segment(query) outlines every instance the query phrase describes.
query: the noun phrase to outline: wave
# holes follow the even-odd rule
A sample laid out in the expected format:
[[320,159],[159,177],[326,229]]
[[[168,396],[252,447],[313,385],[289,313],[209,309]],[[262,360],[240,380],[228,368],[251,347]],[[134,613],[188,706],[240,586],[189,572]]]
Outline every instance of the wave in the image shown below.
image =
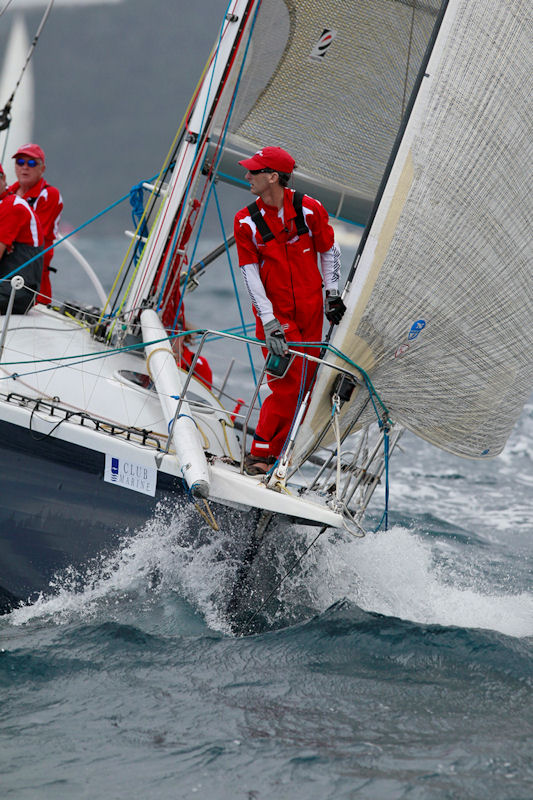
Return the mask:
[[[488,629],[516,637],[533,636],[533,594],[508,588],[495,590],[489,567],[480,562],[480,548],[468,548],[463,541],[424,535],[398,525],[390,530],[355,541],[338,532],[325,533],[308,552],[304,552],[317,533],[305,527],[276,524],[268,533],[250,577],[249,592],[240,619],[256,618],[255,631],[291,626],[325,611],[342,598],[368,612],[422,624]],[[186,508],[170,517],[162,511],[131,538],[126,538],[116,554],[89,565],[83,573],[68,571],[58,577],[49,595],[41,596],[35,604],[13,611],[7,618],[14,626],[45,618],[59,624],[75,619],[121,619],[133,603],[138,611],[171,597],[184,599],[212,630],[228,633],[236,631],[226,612],[240,558],[234,542],[247,538],[249,531],[230,523],[218,534],[205,529],[191,537],[196,521],[193,510]]]

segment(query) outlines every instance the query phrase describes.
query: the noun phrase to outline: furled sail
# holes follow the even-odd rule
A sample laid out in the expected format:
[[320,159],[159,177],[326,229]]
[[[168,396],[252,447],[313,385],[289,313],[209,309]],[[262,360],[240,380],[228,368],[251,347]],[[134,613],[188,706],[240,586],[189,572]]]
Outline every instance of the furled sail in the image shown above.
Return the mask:
[[[427,441],[458,455],[477,458],[494,456],[501,451],[533,387],[532,271],[531,224],[533,217],[531,178],[533,158],[533,37],[531,9],[527,0],[450,0],[403,137],[345,300],[349,308],[331,343],[366,370],[393,418]],[[329,399],[332,378],[324,368],[318,379],[314,397],[296,443],[300,458],[312,448],[326,429],[332,412]],[[374,412],[365,406],[366,393],[356,389],[352,401],[344,405],[341,423],[345,432],[369,419]]]
[[296,185],[321,199],[330,214],[363,224],[367,220],[443,0],[360,0],[348,3],[344,0],[262,0],[252,30],[235,106],[232,113],[219,174],[242,179],[242,171],[236,161],[266,144],[280,145],[289,150],[297,162]]

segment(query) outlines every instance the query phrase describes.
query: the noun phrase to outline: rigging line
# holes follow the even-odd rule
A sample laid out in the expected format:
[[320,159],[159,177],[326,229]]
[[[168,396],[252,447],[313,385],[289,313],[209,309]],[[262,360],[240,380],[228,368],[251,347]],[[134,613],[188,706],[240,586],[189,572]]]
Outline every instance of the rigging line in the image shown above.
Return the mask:
[[[161,288],[157,302],[158,310],[161,309],[164,294],[180,233],[180,227],[184,214],[188,198],[196,171],[196,169],[189,177],[184,195],[181,202],[181,208],[175,228],[172,245],[167,256],[167,265],[164,277],[161,282]],[[195,153],[193,160],[193,164],[197,166],[198,155],[205,139],[204,123],[208,112],[208,105],[210,100],[216,66],[219,54],[220,45],[229,25],[229,20],[227,25],[221,28],[218,41],[210,55],[209,64],[212,69],[210,80],[200,123],[199,131],[204,131],[204,137],[198,136],[196,143]],[[174,327],[176,326],[181,306],[181,298],[178,306],[178,310],[174,322]],[[217,103],[217,98],[216,94],[213,103]],[[221,77],[223,78],[227,77],[227,73]],[[198,94],[200,90],[199,85]]]
[[[149,342],[140,342],[133,344],[120,347],[110,348],[106,351],[86,358],[87,362],[88,361],[111,356],[123,352],[127,352],[131,350],[143,349],[147,346],[167,341],[167,339],[173,340],[190,335],[204,334],[206,329],[193,329],[190,330],[169,334],[164,338],[153,340]],[[31,364],[34,363],[42,363],[52,361],[59,361],[73,359],[83,359],[83,353],[70,356],[64,356],[50,357],[43,359],[35,359],[23,361],[2,361],[1,365]],[[233,337],[243,341],[264,343],[252,337],[241,336],[233,333]],[[50,328],[43,327],[42,329],[50,331]],[[25,329],[34,329],[29,326]]]
[[405,110],[407,90],[408,85],[411,56],[413,41],[413,36],[415,16],[417,9],[417,0],[414,0],[412,9],[407,55],[407,59],[405,71],[403,93],[401,109],[401,115],[400,122],[403,117]]
[[[258,3],[255,10],[241,64],[230,104],[222,128],[223,136],[219,139],[215,153],[216,153],[211,170],[211,175],[216,176],[216,170],[221,158],[231,118],[233,112],[249,49],[259,10],[261,3]],[[203,212],[200,223],[199,232],[203,226],[209,200],[215,184],[214,179],[208,191]],[[186,278],[187,282],[193,264],[199,237],[199,233],[194,248]],[[182,295],[175,318],[174,324],[176,324],[183,300],[183,295]]]
[[[36,46],[39,38],[53,6],[54,0],[50,0],[41,21],[36,33],[33,39],[24,64],[14,89],[11,95],[0,114],[0,130],[8,129],[11,121],[10,112],[14,98]],[[7,146],[8,136],[6,135],[4,146],[4,150],[2,154],[2,160],[4,160],[5,153]],[[2,13],[8,8],[5,6]]]
[[263,610],[272,597],[279,589],[284,581],[285,581],[315,544],[323,533],[328,529],[328,525],[321,526],[322,527],[317,535],[296,560],[293,564],[276,584],[266,598],[250,617],[246,620],[245,627],[248,628],[253,619]]
[[16,274],[22,269],[52,249],[58,246],[64,241],[68,239],[111,210],[125,200],[129,198],[129,193],[123,196],[107,207],[65,235],[48,247],[42,250],[36,255],[15,269],[10,273],[0,278],[0,281],[6,281]]
[[6,12],[10,5],[12,1],[13,0],[7,0],[7,1],[4,6],[0,11],[0,17]]
[[[167,339],[176,338],[189,334],[191,332],[187,331],[161,339],[157,339],[147,343],[143,342],[118,348],[113,348],[107,351],[89,356],[85,356],[82,354],[77,354],[69,356],[63,356],[49,357],[42,359],[37,359],[21,361],[2,361],[0,367],[28,364],[48,363],[52,362],[56,365],[49,369],[58,369],[64,366],[70,366],[67,364],[59,364],[55,362],[72,361],[71,365],[75,366],[79,364],[87,363],[112,356],[120,353],[143,348],[147,346],[167,341]],[[23,375],[36,374],[48,371],[48,369],[44,370],[37,370],[25,373]],[[72,360],[77,358],[77,361]],[[194,331],[196,333],[201,331]]]
[[[226,253],[232,279],[235,297],[237,302],[243,334],[246,335],[246,325],[242,308],[239,296],[230,252],[223,226],[222,215],[216,188],[214,185],[213,191],[222,232],[224,237],[224,243],[226,247]],[[257,378],[250,345],[246,344],[248,356],[255,385],[257,385]]]
[[[154,188],[147,202],[143,215],[139,221],[135,234],[140,233],[141,227],[148,215],[148,206],[154,196],[156,189],[164,174],[169,168],[173,160],[174,155],[180,139],[184,132],[187,119],[199,92],[204,79],[213,57],[213,50],[210,55],[204,67],[191,98],[180,123],[162,166],[155,180]],[[139,259],[125,292],[121,303],[117,311],[117,315],[120,313],[129,294],[141,263],[142,259]],[[124,258],[110,292],[110,296],[114,291],[121,273],[126,263],[133,245],[134,239],[133,239]],[[164,206],[163,202],[159,209],[153,224],[150,234],[153,232],[155,225]],[[153,205],[149,212],[152,213]]]

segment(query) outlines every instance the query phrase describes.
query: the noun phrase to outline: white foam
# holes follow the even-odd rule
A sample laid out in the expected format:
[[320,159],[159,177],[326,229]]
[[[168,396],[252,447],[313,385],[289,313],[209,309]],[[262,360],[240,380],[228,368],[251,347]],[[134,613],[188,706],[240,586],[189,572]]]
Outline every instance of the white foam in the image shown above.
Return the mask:
[[[465,554],[457,550],[449,559],[435,558],[437,544],[441,557],[444,550],[453,546],[400,527],[355,541],[324,535],[280,588],[279,594],[286,604],[305,594],[310,612],[321,612],[340,599],[346,598],[365,610],[427,624],[491,629],[517,637],[533,635],[533,594],[491,593],[482,585],[479,571],[463,568],[459,576],[453,565]],[[11,624],[20,625],[43,617],[60,624],[75,617],[89,619],[102,614],[108,618],[125,602],[141,602],[144,596],[160,592],[176,592],[202,613],[210,628],[228,632],[223,610],[227,599],[223,596],[235,566],[223,558],[224,536],[206,537],[201,547],[187,543],[187,531],[190,527],[192,510],[182,509],[171,521],[155,518],[122,546],[118,553],[92,567],[85,576],[84,586],[80,591],[79,574],[66,575],[57,586],[55,594],[41,597],[34,605],[15,610],[8,616]],[[154,574],[158,576],[156,589],[151,588]],[[280,546],[289,539],[284,531]],[[310,541],[315,534],[307,532]]]
[[64,573],[51,586],[51,593],[42,595],[34,604],[14,610],[7,618],[14,626],[45,618],[59,625],[76,618],[86,620],[101,616],[108,618],[121,614],[121,606],[129,602],[141,602],[163,592],[177,592],[203,614],[210,627],[226,630],[226,622],[219,612],[215,600],[224,582],[225,573],[232,566],[219,557],[219,551],[224,538],[214,536],[211,541],[204,536],[202,546],[193,545],[187,533],[191,526],[193,508],[189,506],[177,510],[173,517],[157,515],[132,537],[125,539],[121,547],[112,555],[95,562],[82,574],[72,569]]
[[[400,526],[355,542],[328,542],[325,538],[315,554],[315,595],[317,601],[324,609],[343,596],[366,610],[425,624],[491,629],[511,636],[522,637],[533,635],[533,595],[529,593],[505,594],[491,593],[476,585],[477,578],[473,576],[473,585],[457,587],[454,566],[435,562],[433,543]],[[464,584],[464,572],[460,579]]]

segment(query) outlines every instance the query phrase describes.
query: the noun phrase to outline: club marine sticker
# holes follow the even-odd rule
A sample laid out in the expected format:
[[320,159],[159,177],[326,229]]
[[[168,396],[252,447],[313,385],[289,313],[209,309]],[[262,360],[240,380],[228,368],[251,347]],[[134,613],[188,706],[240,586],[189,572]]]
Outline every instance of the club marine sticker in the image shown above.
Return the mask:
[[332,29],[324,29],[321,35],[312,50],[309,57],[311,61],[319,62],[323,61],[332,43],[336,36],[336,31]]
[[155,496],[157,479],[157,470],[155,466],[151,465],[135,463],[127,459],[106,453],[104,477],[104,481],[148,495]]

